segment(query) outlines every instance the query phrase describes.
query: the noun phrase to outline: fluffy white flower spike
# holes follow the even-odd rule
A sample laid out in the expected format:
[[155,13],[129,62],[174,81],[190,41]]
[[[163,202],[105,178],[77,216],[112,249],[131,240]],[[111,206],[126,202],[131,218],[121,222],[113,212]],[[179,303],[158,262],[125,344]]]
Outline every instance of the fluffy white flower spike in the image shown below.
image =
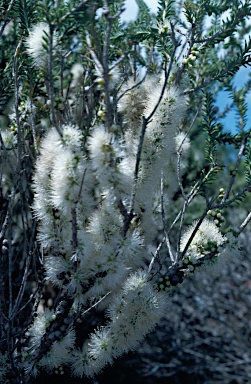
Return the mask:
[[84,374],[91,377],[95,374],[100,372],[104,366],[112,363],[115,358],[130,350],[134,350],[147,333],[153,329],[164,313],[166,295],[155,291],[150,282],[147,281],[147,275],[142,271],[138,271],[130,276],[125,282],[123,291],[119,295],[115,297],[112,303],[109,307],[107,313],[111,320],[107,325],[98,329],[90,335],[90,339],[84,344],[82,351],[78,351],[74,352],[73,363],[73,373],[77,376],[82,376]]
[[[211,251],[216,251],[218,247],[220,247],[226,241],[226,237],[222,235],[219,229],[214,222],[207,219],[204,219],[192,240],[187,252],[187,256],[193,261],[195,261]],[[181,239],[180,249],[183,251],[194,230],[196,226],[197,222],[195,222],[183,235]]]
[[[37,24],[30,30],[29,35],[26,40],[27,53],[30,55],[33,60],[36,67],[42,69],[47,69],[48,63],[48,50],[46,46],[48,45],[49,31],[49,25],[43,22]],[[54,35],[53,40],[53,46],[56,46],[57,41]]]

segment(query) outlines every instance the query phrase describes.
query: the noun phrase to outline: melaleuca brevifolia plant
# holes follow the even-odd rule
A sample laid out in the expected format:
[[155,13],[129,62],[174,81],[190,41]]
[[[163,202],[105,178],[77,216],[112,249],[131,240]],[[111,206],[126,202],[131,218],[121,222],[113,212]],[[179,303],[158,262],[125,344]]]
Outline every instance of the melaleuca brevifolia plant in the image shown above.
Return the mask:
[[[9,2],[0,1],[1,12],[0,35],[1,106],[0,163],[1,191],[0,326],[0,380],[6,383],[29,383],[43,371],[62,374],[66,371],[73,376],[92,377],[124,353],[134,349],[168,311],[168,303],[172,290],[189,275],[198,271],[204,266],[218,266],[240,255],[239,236],[251,219],[251,214],[246,209],[246,216],[231,227],[228,220],[232,206],[244,207],[251,188],[251,132],[247,125],[247,106],[245,99],[251,84],[249,80],[241,89],[234,88],[233,77],[241,67],[250,65],[251,43],[249,38],[251,7],[250,1],[193,0],[183,1],[159,0],[157,15],[152,14],[143,0],[136,0],[139,9],[136,21],[123,22],[124,1],[93,0],[19,0]],[[230,96],[233,103],[222,112],[217,106],[217,96],[224,88]],[[236,110],[237,120],[227,132],[223,130],[222,118],[232,109]]]

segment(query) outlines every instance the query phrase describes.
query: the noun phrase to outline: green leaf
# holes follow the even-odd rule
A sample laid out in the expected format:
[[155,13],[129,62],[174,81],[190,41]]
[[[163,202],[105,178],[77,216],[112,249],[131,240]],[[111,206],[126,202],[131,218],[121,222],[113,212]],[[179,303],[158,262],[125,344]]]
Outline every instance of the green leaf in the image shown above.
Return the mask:
[[35,6],[35,1],[33,0],[17,0],[14,4],[14,9],[17,13],[18,14],[19,24],[21,32],[22,35],[26,35],[28,34],[31,27],[35,18],[36,9]]

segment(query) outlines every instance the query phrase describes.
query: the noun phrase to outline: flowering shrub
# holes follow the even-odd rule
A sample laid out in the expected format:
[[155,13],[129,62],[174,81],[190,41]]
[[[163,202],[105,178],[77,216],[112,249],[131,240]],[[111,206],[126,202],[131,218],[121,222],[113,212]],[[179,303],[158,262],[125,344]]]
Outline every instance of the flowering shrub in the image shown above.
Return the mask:
[[[2,41],[10,43],[9,51],[0,56],[3,64],[9,55],[3,74],[1,105],[5,106],[2,122],[4,128],[0,136],[2,161],[1,172],[3,208],[1,214],[2,271],[1,278],[6,287],[1,287],[1,360],[0,377],[7,382],[21,382],[26,377],[35,377],[42,371],[63,373],[64,365],[76,376],[93,376],[122,354],[136,348],[145,335],[152,330],[167,310],[169,297],[174,287],[204,265],[220,262],[241,252],[238,237],[250,220],[250,214],[234,228],[227,228],[227,212],[235,202],[243,201],[250,190],[250,132],[246,127],[246,112],[245,96],[249,89],[249,83],[239,92],[232,87],[231,78],[241,67],[250,64],[250,42],[242,43],[235,36],[235,31],[242,33],[250,8],[249,3],[211,1],[204,10],[201,2],[183,1],[183,17],[179,14],[181,7],[173,1],[160,1],[157,15],[153,17],[143,1],[137,1],[140,11],[136,21],[126,24],[121,21],[123,2],[60,1],[44,0],[38,2],[18,0],[17,4],[10,3],[1,26]],[[216,111],[213,94],[220,90],[219,79],[232,94],[239,117],[238,133],[225,133]],[[104,313],[102,322],[95,321],[80,345],[77,340],[79,323],[84,326],[88,313]],[[48,282],[52,287],[54,298],[45,303],[42,299]],[[234,145],[238,152],[223,156],[219,148],[225,148],[227,144]],[[220,16],[229,9],[232,15],[220,23]],[[204,20],[212,15],[208,28],[203,30]],[[246,173],[246,181],[242,179],[243,168]],[[228,36],[234,41],[226,43]],[[7,265],[7,274],[2,268]]]

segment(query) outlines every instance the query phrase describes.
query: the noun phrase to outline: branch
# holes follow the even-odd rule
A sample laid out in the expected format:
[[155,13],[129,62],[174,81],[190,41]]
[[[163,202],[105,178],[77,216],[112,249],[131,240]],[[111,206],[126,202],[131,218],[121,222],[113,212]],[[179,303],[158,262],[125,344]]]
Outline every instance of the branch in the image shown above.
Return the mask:
[[161,209],[163,228],[165,236],[166,243],[170,258],[172,262],[173,264],[174,262],[174,257],[172,251],[170,242],[168,234],[166,228],[166,222],[164,206],[164,191],[163,174],[163,170],[161,173]]
[[8,18],[8,15],[15,1],[16,0],[11,0],[9,5],[4,15],[4,21],[2,25],[1,24],[0,33],[0,37],[1,37],[7,24],[12,20]]
[[21,162],[21,152],[22,154],[21,147],[21,128],[19,112],[19,87],[18,66],[18,62],[17,57],[20,51],[20,49],[22,42],[22,38],[19,42],[15,51],[13,62],[13,67],[12,71],[14,79],[15,91],[15,113],[17,128],[17,136],[18,156],[18,163],[20,166]]
[[245,228],[250,221],[251,219],[251,211],[240,226],[238,232],[239,235]]
[[162,99],[164,95],[165,89],[170,75],[172,67],[173,64],[175,59],[175,55],[176,49],[178,47],[175,47],[172,53],[169,64],[168,69],[169,70],[165,71],[165,78],[164,83],[162,87],[161,93],[159,97],[158,101],[150,114],[146,119],[147,123],[150,122],[151,119],[155,113],[159,106]]
[[136,158],[135,168],[134,172],[134,176],[133,187],[131,196],[129,213],[127,217],[125,217],[125,219],[123,231],[123,235],[125,236],[129,228],[130,224],[131,221],[134,216],[133,209],[134,211],[134,203],[136,194],[138,177],[139,171],[139,167],[141,158],[141,154],[143,147],[144,138],[147,126],[147,121],[145,117],[143,116],[142,126],[140,135]]
[[54,28],[56,27],[51,24],[50,23],[49,30],[49,58],[48,62],[49,82],[49,94],[50,106],[52,118],[52,122],[60,136],[62,138],[62,134],[57,122],[56,113],[55,115],[54,95],[53,76],[53,40]]
[[221,209],[228,206],[232,204],[239,199],[244,196],[247,191],[250,192],[251,190],[251,183],[248,183],[244,188],[231,199],[224,201],[223,203],[217,204],[211,207],[211,209]]
[[200,226],[207,215],[207,213],[210,209],[211,207],[209,203],[207,207],[207,208],[201,216],[194,229],[184,248],[184,250],[180,253],[179,258],[180,259],[182,259],[185,255],[188,249],[196,234]]

